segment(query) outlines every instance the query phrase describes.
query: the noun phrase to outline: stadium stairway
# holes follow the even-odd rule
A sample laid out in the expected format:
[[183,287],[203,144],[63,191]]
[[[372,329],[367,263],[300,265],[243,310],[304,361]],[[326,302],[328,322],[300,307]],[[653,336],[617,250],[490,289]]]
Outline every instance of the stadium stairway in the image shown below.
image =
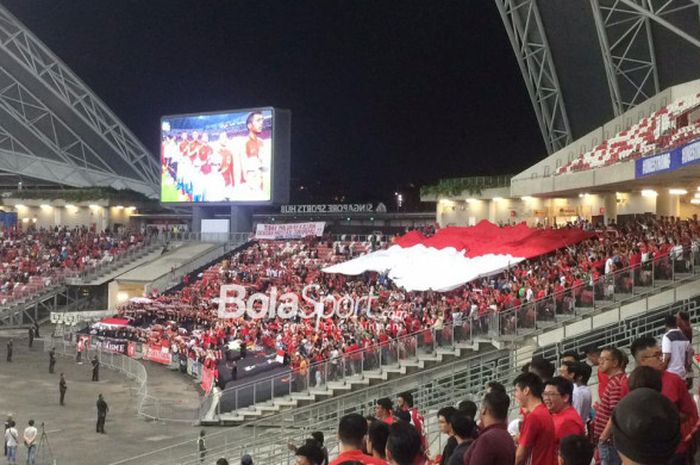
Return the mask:
[[[599,286],[591,286],[590,300],[583,299],[571,312],[554,313],[551,317],[538,319],[504,334],[506,312],[498,315],[499,321],[491,323],[501,328],[496,334],[490,333],[474,336],[463,342],[452,340],[444,341],[442,346],[422,351],[417,347],[414,356],[405,357],[397,363],[384,365],[379,370],[362,370],[361,375],[347,376],[340,382],[329,381],[318,387],[311,387],[230,411],[222,411],[221,395],[215,393],[205,398],[200,409],[200,420],[202,425],[240,425],[253,420],[269,417],[282,412],[324,401],[349,393],[371,389],[386,383],[451,362],[463,360],[494,350],[519,350],[521,358],[531,357],[537,347],[591,330],[600,324],[632,317],[646,311],[700,294],[700,266],[691,267],[688,272],[676,272],[677,265],[673,263],[671,274],[663,279],[654,278],[655,273],[652,267],[652,280],[645,286],[624,286],[618,276],[612,279],[603,277]],[[314,384],[307,379],[307,385]]]
[[[94,286],[106,283],[127,272],[154,260],[162,254],[165,246],[163,242],[154,242],[128,253],[112,262],[99,266],[89,271],[78,276],[66,279],[66,284],[84,286]],[[170,244],[169,249],[174,249],[180,247],[183,243]]]
[[[676,278],[670,282],[657,282],[650,289],[637,289],[633,295],[604,307],[597,305],[591,310],[581,309],[580,313],[556,327],[541,328],[517,339],[511,338],[500,349],[483,345],[478,352],[373,385],[300,406],[246,421],[243,426],[230,428],[207,435],[208,455],[237,460],[245,453],[251,454],[258,463],[281,464],[294,463],[294,454],[287,449],[287,443],[300,444],[313,431],[321,431],[325,434],[327,447],[332,455],[338,452],[335,434],[340,417],[351,412],[370,414],[377,399],[383,397],[396,398],[399,392],[410,391],[424,418],[432,454],[443,448],[445,437],[439,433],[436,414],[440,408],[468,398],[478,402],[488,381],[497,381],[508,387],[519,372],[519,367],[537,354],[555,360],[561,350],[580,349],[592,342],[602,345],[618,345],[625,347],[635,338],[646,334],[658,335],[662,330],[661,320],[667,312],[682,309],[689,311],[694,328],[700,323],[700,273]],[[195,465],[200,462],[196,449],[196,438],[183,443],[119,462],[118,465]]]

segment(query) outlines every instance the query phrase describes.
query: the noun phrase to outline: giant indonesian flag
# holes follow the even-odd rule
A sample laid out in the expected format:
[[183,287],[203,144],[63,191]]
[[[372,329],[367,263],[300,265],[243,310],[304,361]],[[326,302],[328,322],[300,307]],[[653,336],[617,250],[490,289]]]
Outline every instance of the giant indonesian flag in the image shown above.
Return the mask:
[[435,235],[428,238],[416,230],[398,238],[390,248],[365,255],[343,263],[324,268],[323,272],[350,275],[358,275],[368,271],[387,272],[389,278],[399,286],[409,291],[421,291],[426,290],[449,291],[475,279],[500,272],[517,263],[579,242],[593,235],[578,229],[532,229],[523,223],[516,226],[499,227],[485,220],[472,227],[448,227],[437,231]]

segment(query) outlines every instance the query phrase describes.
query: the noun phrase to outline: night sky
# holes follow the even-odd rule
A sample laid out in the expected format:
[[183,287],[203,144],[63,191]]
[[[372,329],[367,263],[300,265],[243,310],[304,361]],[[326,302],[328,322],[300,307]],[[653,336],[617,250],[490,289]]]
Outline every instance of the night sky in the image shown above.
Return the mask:
[[496,7],[491,0],[312,0],[206,1],[160,0],[68,0],[2,0],[3,4],[56,53],[110,107],[155,155],[159,151],[159,119],[161,115],[264,106],[287,108],[292,111],[292,199],[296,202],[343,200],[347,202],[391,201],[395,190],[407,191],[445,177],[516,173],[546,155],[544,146],[523,81]]

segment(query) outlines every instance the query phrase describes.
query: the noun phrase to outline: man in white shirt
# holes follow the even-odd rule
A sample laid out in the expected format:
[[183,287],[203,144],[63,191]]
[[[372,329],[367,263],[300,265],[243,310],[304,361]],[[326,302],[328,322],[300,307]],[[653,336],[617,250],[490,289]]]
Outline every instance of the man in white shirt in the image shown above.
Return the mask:
[[34,420],[30,419],[28,423],[29,425],[24,431],[23,438],[25,445],[28,449],[27,456],[27,465],[35,465],[37,445],[37,438],[38,432],[36,427],[34,427]]
[[17,430],[15,427],[15,423],[13,419],[8,422],[8,427],[5,431],[4,437],[6,449],[6,455],[9,465],[16,465],[16,453],[18,442],[19,435]]
[[690,343],[682,331],[678,329],[675,315],[667,315],[665,319],[665,324],[667,331],[663,336],[662,341],[663,362],[666,370],[679,376],[685,380],[689,372],[691,360],[691,348]]

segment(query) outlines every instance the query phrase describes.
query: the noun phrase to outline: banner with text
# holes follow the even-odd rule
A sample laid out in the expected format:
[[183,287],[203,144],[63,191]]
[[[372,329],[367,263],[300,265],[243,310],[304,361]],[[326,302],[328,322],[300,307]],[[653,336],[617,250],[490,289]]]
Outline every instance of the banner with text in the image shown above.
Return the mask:
[[170,365],[172,361],[172,356],[170,352],[165,348],[158,346],[144,346],[144,350],[143,359],[148,360],[166,365]]
[[636,160],[635,165],[635,177],[639,178],[669,172],[695,163],[700,162],[700,141],[695,141],[684,146],[676,148],[666,152]]
[[270,224],[257,224],[255,236],[256,239],[298,239],[311,236],[322,237],[325,226],[325,222],[307,222],[304,223]]

